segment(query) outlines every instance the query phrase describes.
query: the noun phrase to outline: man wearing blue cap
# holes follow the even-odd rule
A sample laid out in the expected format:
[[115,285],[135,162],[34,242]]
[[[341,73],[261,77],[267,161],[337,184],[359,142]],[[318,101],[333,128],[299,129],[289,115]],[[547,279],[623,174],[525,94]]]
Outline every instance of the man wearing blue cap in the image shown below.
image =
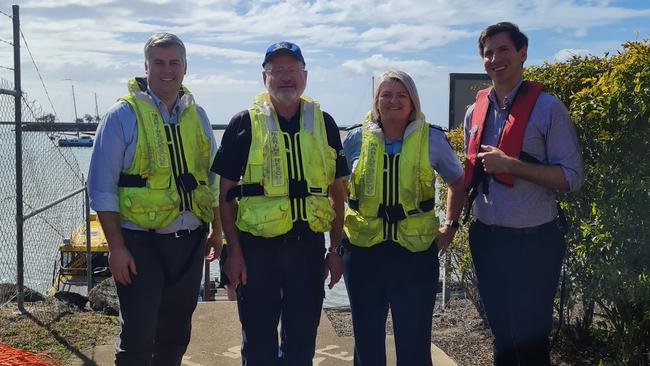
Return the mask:
[[[323,279],[331,273],[330,288],[340,279],[342,271],[341,238],[345,190],[342,178],[349,174],[336,124],[332,117],[321,110],[317,102],[303,95],[306,83],[305,61],[298,45],[288,42],[271,44],[264,57],[262,77],[267,91],[255,96],[250,107],[234,116],[227,127],[212,167],[221,177],[220,202],[223,228],[228,242],[229,256],[226,262],[226,272],[233,286],[237,286],[237,298],[243,338],[242,351],[243,365],[311,366],[324,293]],[[326,255],[324,232],[330,232],[330,245]],[[281,328],[279,345],[277,328],[280,322]]]

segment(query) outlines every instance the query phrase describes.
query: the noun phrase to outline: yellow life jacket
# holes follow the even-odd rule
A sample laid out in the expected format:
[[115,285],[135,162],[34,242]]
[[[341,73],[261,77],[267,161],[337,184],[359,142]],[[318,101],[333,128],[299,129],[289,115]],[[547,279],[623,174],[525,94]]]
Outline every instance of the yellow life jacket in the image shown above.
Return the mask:
[[293,136],[282,131],[268,94],[265,92],[255,97],[249,111],[251,122],[251,142],[248,159],[241,185],[234,188],[229,192],[229,199],[239,196],[236,224],[240,230],[262,237],[274,237],[287,233],[297,220],[306,221],[313,232],[324,232],[330,230],[335,213],[328,200],[328,188],[334,181],[335,173],[336,151],[329,146],[323,115],[318,103],[306,97],[301,97],[300,114],[300,131]]
[[135,152],[130,167],[121,174],[118,189],[119,212],[121,217],[147,229],[162,228],[172,223],[182,211],[190,211],[205,223],[213,220],[213,209],[216,205],[216,195],[211,190],[208,184],[208,174],[210,166],[210,141],[204,132],[194,99],[188,90],[183,87],[177,124],[165,124],[153,99],[146,91],[146,83],[133,79],[128,82],[129,94],[119,99],[127,102],[135,113],[138,131]]
[[363,247],[369,247],[381,242],[391,240],[413,252],[428,250],[437,233],[439,221],[434,210],[435,194],[435,174],[430,164],[429,155],[429,126],[421,115],[407,126],[404,134],[401,152],[393,155],[386,154],[384,148],[384,136],[378,124],[372,121],[369,112],[362,126],[362,141],[359,159],[351,176],[349,205],[345,211],[344,231],[352,244]]

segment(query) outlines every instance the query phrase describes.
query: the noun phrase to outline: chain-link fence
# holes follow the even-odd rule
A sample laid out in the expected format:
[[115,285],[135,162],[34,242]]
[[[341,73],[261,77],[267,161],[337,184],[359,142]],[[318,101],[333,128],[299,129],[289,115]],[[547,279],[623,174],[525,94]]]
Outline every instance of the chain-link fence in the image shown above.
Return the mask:
[[[16,296],[17,263],[16,212],[16,165],[22,165],[24,211],[25,215],[52,202],[65,195],[82,187],[84,179],[76,159],[71,150],[58,147],[55,135],[48,132],[24,131],[22,135],[23,156],[22,161],[15,161],[15,125],[11,123],[14,119],[14,96],[2,94],[0,98],[0,182],[0,264],[0,304],[10,301]],[[52,284],[53,277],[58,268],[58,247],[84,219],[83,195],[78,194],[26,220],[24,224],[24,281],[26,288],[42,293],[47,291]],[[22,106],[23,128],[27,127],[30,122],[37,121],[43,114],[35,103],[31,103],[24,97]],[[0,89],[14,89],[8,81],[0,79]],[[25,294],[29,297],[28,289]]]

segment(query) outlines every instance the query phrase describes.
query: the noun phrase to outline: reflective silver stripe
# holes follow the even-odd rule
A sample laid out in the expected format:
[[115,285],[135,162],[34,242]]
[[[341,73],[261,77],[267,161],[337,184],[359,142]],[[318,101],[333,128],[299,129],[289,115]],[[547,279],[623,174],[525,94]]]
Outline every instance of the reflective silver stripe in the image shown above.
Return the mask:
[[261,106],[260,105],[262,111],[266,118],[267,126],[268,130],[271,132],[277,132],[278,130],[278,124],[274,118],[275,114],[273,108],[271,104],[265,101]]
[[136,98],[153,105],[155,106],[155,103],[153,97],[149,95],[149,94],[138,89],[134,94]]
[[179,115],[187,108],[193,104],[194,104],[194,100],[193,95],[189,94],[189,93],[186,89],[185,91],[184,89],[185,93],[180,99],[179,108],[178,116]]
[[403,140],[404,140],[412,133],[418,130],[424,123],[419,117],[411,122],[407,125],[403,135]]
[[314,127],[314,103],[306,101],[303,101],[303,117],[302,115],[303,121],[304,129],[309,131],[313,131]]

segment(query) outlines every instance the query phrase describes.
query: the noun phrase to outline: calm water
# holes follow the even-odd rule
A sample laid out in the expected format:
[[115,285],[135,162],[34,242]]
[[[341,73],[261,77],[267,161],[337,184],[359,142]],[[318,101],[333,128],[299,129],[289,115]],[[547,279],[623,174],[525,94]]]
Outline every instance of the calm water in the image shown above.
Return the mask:
[[[332,291],[325,286],[325,291],[326,297],[324,303],[324,307],[349,306],[349,303],[343,279],[333,287]],[[82,172],[87,176],[92,148],[87,148],[71,147],[72,150],[78,161],[79,166]],[[213,261],[211,265],[210,271],[212,279],[220,277],[220,271],[218,261]],[[215,130],[214,134],[218,144],[220,143],[223,133],[221,130]],[[329,279],[325,282],[328,283]]]

